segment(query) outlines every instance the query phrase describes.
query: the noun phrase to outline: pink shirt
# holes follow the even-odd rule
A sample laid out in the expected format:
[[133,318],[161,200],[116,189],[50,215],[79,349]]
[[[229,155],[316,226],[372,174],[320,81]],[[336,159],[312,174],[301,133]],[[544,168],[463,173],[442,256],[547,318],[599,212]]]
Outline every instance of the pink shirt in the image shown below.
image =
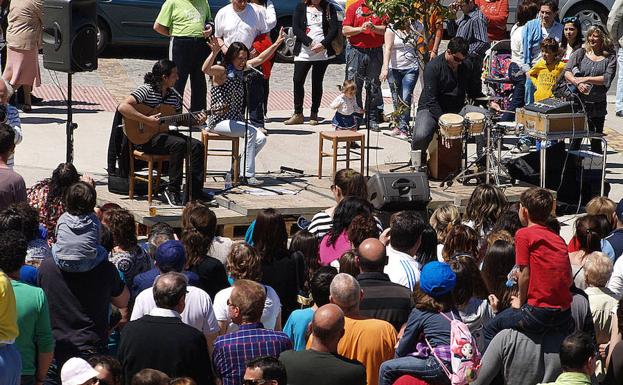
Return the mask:
[[332,246],[327,245],[328,240],[331,233],[329,233],[323,237],[320,245],[319,252],[320,257],[321,265],[326,266],[335,260],[339,259],[343,253],[352,249],[352,245],[348,238],[346,231],[343,231],[339,236],[335,242]]

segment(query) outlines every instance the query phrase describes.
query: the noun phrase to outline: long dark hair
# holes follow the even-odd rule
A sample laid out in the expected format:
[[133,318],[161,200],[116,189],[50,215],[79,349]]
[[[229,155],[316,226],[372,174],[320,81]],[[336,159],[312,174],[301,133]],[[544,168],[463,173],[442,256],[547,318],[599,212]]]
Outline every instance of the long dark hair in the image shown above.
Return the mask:
[[300,230],[291,239],[289,251],[294,257],[295,253],[299,253],[303,257],[304,265],[304,271],[302,274],[303,281],[302,286],[303,291],[309,292],[311,279],[316,271],[321,267],[319,256],[319,241],[315,234],[313,234],[306,230]]
[[253,232],[253,243],[263,262],[270,263],[274,260],[278,260],[288,255],[287,246],[287,241],[288,237],[284,219],[281,214],[274,209],[268,208],[259,212],[257,216]]
[[232,64],[235,57],[237,57],[240,51],[243,51],[247,53],[247,59],[249,56],[249,50],[243,43],[239,42],[235,42],[231,43],[224,56],[224,63],[225,65]]
[[482,276],[489,293],[494,294],[500,301],[498,312],[511,306],[511,296],[518,295],[518,289],[517,285],[507,286],[508,275],[515,264],[515,249],[512,243],[502,240],[497,240],[488,248],[483,261]]
[[430,224],[426,224],[422,232],[421,237],[421,242],[419,247],[416,253],[416,259],[420,264],[422,266],[429,262],[437,260],[437,234],[434,228]]
[[563,51],[566,50],[568,43],[567,39],[564,33],[564,25],[571,23],[573,24],[577,32],[576,40],[572,46],[573,50],[580,48],[584,41],[582,30],[582,26],[579,18],[575,17],[572,21],[563,22],[563,32],[560,46]]
[[49,180],[49,191],[46,199],[48,203],[55,200],[62,200],[68,188],[72,185],[80,180],[80,177],[74,165],[70,163],[60,163],[54,171],[53,170],[52,176]]
[[580,245],[580,249],[584,251],[587,254],[596,251],[601,251],[601,239],[606,235],[602,234],[601,222],[597,216],[593,215],[585,215],[577,219],[575,226],[576,228],[575,235]]
[[187,217],[187,221],[186,226],[183,230],[181,239],[187,255],[187,266],[190,268],[200,264],[205,258],[213,242],[216,233],[217,219],[213,211],[204,206],[194,206],[190,211]]
[[357,197],[352,197],[350,196],[345,198],[339,203],[334,212],[332,229],[329,231],[328,236],[327,245],[330,246],[335,243],[342,232],[347,229],[355,217],[361,214],[365,216],[373,215],[373,207],[367,200]]
[[164,76],[170,76],[174,68],[176,68],[176,64],[172,61],[168,59],[159,59],[154,65],[151,72],[146,73],[144,76],[144,83],[149,85],[156,90],[159,90],[163,79],[161,78]]

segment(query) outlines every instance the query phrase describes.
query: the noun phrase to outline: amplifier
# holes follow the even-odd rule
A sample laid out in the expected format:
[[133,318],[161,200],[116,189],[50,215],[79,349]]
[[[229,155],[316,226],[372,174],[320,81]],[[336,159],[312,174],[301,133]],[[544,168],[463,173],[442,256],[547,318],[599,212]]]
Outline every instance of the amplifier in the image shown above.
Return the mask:
[[386,211],[412,210],[425,209],[430,200],[430,190],[428,180],[426,173],[420,172],[411,172],[407,173],[378,173],[372,176],[367,184],[370,201],[376,209]]
[[548,98],[543,100],[526,105],[524,106],[524,110],[536,112],[544,114],[563,113],[572,113],[575,111],[573,102],[563,100],[554,98]]
[[567,137],[576,137],[585,136],[588,130],[587,122],[585,113],[542,113],[528,110],[524,107],[516,110],[516,119],[517,123],[522,123],[527,134],[533,134],[543,138],[549,134],[558,135],[567,135]]

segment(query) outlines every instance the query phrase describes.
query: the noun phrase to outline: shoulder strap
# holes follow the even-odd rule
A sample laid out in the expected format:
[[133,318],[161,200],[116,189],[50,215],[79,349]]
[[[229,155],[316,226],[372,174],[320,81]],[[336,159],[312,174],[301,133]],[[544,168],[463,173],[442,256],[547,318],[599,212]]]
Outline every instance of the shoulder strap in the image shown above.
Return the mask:
[[452,378],[452,374],[450,371],[446,366],[443,361],[439,358],[435,352],[434,348],[431,345],[426,337],[425,338],[426,344],[433,355],[438,362],[440,366],[448,378]]

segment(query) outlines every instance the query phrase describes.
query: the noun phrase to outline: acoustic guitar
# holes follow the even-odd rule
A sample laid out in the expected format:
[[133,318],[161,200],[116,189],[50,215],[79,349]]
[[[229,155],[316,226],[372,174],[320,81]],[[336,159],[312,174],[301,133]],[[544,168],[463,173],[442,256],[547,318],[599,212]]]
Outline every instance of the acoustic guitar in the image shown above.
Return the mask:
[[134,106],[137,111],[144,115],[149,116],[161,114],[158,127],[151,127],[133,119],[124,117],[123,120],[123,129],[130,142],[136,145],[146,144],[151,138],[160,133],[165,133],[169,131],[169,126],[173,124],[193,125],[189,124],[198,113],[203,112],[208,115],[224,113],[229,108],[225,106],[208,110],[201,110],[200,112],[192,112],[177,114],[174,106],[166,104],[162,104],[154,108],[144,104],[139,104]]

